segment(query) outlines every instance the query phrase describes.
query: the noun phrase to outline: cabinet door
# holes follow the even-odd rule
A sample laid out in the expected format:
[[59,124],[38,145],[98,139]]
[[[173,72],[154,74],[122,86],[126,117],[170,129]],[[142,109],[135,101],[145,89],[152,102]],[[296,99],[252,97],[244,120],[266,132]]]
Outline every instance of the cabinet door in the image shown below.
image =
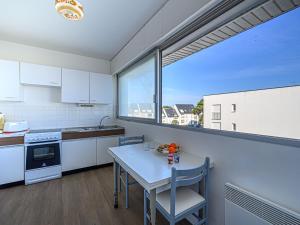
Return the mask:
[[5,101],[22,101],[23,97],[23,91],[21,86],[20,83],[19,66],[19,62],[13,61],[0,60],[0,100]]
[[107,151],[109,147],[114,147],[118,146],[118,138],[120,138],[115,136],[113,137],[105,137],[97,138],[97,165],[99,165],[113,162],[113,159]]
[[24,146],[11,146],[7,147],[0,147],[0,185],[15,182],[24,180]]
[[62,170],[65,171],[78,169],[92,166],[96,165],[97,146],[97,142],[96,138],[88,138],[86,139],[80,139],[76,140],[64,141],[62,143]]
[[62,72],[62,102],[69,103],[89,103],[89,72],[75,70],[65,69],[63,67]]
[[21,63],[20,66],[20,79],[22,84],[40,85],[51,86],[55,86],[60,87],[61,85],[61,68],[48,66],[34,64],[26,63]]
[[90,103],[108,104],[112,104],[113,100],[113,82],[112,77],[111,75],[95,73],[90,73]]

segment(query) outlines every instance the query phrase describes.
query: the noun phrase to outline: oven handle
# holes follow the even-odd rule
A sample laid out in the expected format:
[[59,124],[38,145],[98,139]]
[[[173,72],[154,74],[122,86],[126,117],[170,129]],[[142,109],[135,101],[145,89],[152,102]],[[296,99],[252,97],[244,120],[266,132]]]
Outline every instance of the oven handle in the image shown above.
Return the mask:
[[63,141],[59,140],[55,140],[53,141],[48,141],[34,142],[30,142],[25,144],[25,146],[32,146],[44,144],[52,144],[59,143],[59,144]]

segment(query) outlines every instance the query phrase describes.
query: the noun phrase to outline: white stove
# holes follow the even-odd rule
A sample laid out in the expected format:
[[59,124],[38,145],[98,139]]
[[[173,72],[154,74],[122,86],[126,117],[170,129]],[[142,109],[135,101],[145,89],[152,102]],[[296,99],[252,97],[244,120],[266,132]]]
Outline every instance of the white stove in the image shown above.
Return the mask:
[[25,134],[24,140],[25,144],[25,184],[31,184],[48,180],[53,179],[59,178],[62,176],[61,157],[61,144],[62,136],[60,130],[35,130]]

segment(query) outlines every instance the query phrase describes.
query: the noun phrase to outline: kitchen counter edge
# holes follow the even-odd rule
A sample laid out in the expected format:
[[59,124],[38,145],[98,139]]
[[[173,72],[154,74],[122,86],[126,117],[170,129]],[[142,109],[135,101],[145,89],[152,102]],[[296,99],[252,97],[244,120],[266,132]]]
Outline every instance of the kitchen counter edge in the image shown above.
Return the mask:
[[[62,131],[62,140],[69,140],[76,139],[89,138],[107,136],[121,135],[125,134],[125,128],[121,127],[117,129],[111,129],[92,131],[86,131],[82,132],[72,131]],[[24,135],[19,136],[1,137],[0,138],[0,147],[14,145],[20,145],[24,144]]]

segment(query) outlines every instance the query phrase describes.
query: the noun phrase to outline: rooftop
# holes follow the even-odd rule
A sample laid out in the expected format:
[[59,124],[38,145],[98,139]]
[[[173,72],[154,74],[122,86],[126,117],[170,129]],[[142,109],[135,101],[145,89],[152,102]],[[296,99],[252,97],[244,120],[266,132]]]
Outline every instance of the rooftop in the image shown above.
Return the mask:
[[192,104],[175,104],[175,106],[180,114],[192,114],[193,108],[194,110],[194,105]]

